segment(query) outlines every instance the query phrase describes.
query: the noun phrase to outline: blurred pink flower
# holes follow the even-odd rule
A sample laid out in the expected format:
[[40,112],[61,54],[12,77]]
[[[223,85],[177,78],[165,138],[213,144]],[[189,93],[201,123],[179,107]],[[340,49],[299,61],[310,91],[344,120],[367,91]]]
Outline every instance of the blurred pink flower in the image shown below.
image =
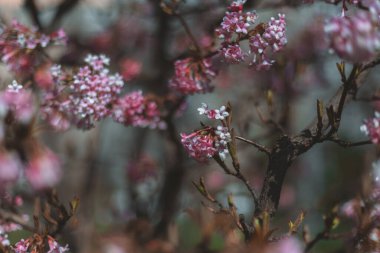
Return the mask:
[[4,186],[9,183],[13,183],[16,182],[19,176],[22,169],[22,165],[20,160],[19,159],[15,154],[6,152],[0,152],[0,187]]
[[380,48],[380,26],[379,22],[380,4],[378,1],[370,1],[370,12],[366,11],[359,11],[352,16],[334,17],[329,20],[325,26],[325,31],[330,41],[331,48],[336,52],[339,57],[352,62],[362,62],[371,60],[376,55]]
[[69,251],[68,245],[64,246],[65,247],[60,246],[56,240],[53,237],[49,236],[48,237],[49,252],[48,250],[47,253],[62,253],[68,251]]
[[174,90],[182,94],[186,94],[191,95],[197,93],[204,93],[212,91],[212,87],[210,84],[211,80],[216,76],[216,72],[213,69],[212,64],[210,58],[206,58],[199,61],[192,58],[187,58],[182,60],[178,60],[174,63],[175,67],[175,73],[173,78],[169,82],[169,86]]
[[21,123],[29,123],[33,116],[35,111],[33,97],[33,93],[29,90],[23,89],[21,85],[14,81],[8,87],[8,89],[0,93],[0,114],[11,112],[17,121]]
[[378,144],[380,141],[380,113],[376,112],[375,113],[375,117],[373,118],[368,119],[364,120],[364,124],[360,127],[360,130],[368,136],[373,143]]
[[122,75],[125,81],[127,81],[131,80],[135,78],[141,73],[142,67],[142,63],[138,61],[131,59],[126,58],[122,60],[120,64],[121,71],[121,75]]
[[55,186],[60,180],[62,175],[61,166],[59,159],[53,152],[46,148],[37,152],[34,156],[30,158],[29,163],[26,169],[25,173],[28,180],[34,189],[41,190]]
[[274,243],[264,252],[267,253],[303,253],[303,247],[300,242],[300,241],[293,237],[289,237],[284,239],[283,239],[276,243]]
[[157,128],[162,129],[166,127],[165,123],[161,119],[160,115],[160,111],[156,102],[145,97],[143,95],[141,90],[126,94],[124,97],[119,98],[114,105],[112,111],[112,116],[115,121],[123,124],[127,126],[144,127]]

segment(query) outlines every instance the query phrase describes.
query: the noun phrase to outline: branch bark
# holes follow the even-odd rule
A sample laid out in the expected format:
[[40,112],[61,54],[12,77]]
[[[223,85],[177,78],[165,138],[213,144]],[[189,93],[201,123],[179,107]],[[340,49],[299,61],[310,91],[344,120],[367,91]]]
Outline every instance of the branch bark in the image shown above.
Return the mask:
[[277,210],[281,193],[282,186],[288,169],[292,163],[298,156],[311,149],[315,144],[327,141],[331,141],[338,142],[336,135],[338,131],[345,103],[354,97],[358,88],[357,81],[358,77],[367,70],[379,64],[379,59],[375,61],[363,66],[355,64],[352,69],[348,77],[342,71],[342,85],[326,106],[326,112],[322,115],[319,113],[310,126],[297,135],[291,136],[284,135],[277,140],[269,155],[269,160],[263,186],[260,194],[259,203],[255,210],[255,216],[260,216],[265,212],[274,215]]

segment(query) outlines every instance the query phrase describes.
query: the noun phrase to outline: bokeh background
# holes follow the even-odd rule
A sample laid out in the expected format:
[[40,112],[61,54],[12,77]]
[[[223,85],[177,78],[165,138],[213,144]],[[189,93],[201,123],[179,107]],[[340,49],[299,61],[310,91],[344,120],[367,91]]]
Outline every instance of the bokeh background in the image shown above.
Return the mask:
[[[186,156],[177,168],[178,157],[174,157],[174,147],[165,131],[127,127],[106,120],[90,131],[70,130],[64,133],[45,131],[40,134],[43,141],[60,156],[64,164],[64,176],[57,188],[60,196],[65,202],[77,195],[82,201],[75,221],[64,232],[62,240],[69,243],[72,252],[133,252],[133,241],[144,243],[145,238],[162,219],[164,207],[173,204],[173,210],[169,210],[169,242],[159,246],[153,244],[148,246],[169,252],[174,248],[182,252],[191,252],[200,247],[206,226],[214,223],[210,239],[204,247],[212,253],[234,240],[233,234],[227,238],[222,235],[223,226],[221,221],[201,204],[202,197],[191,183],[204,176],[207,188],[225,204],[228,193],[232,193],[240,213],[249,215],[254,207],[248,193],[241,182],[224,174],[215,162],[200,164]],[[196,110],[203,101],[216,108],[230,101],[233,108],[234,125],[239,135],[270,146],[281,133],[296,133],[307,127],[316,114],[316,98],[327,102],[341,84],[335,65],[339,60],[328,48],[324,39],[323,26],[326,17],[340,14],[340,7],[323,3],[305,4],[294,1],[290,4],[279,1],[251,1],[248,5],[257,11],[260,20],[266,20],[280,12],[286,14],[288,45],[276,58],[278,64],[269,71],[259,72],[243,64],[228,66],[215,56],[214,61],[220,72],[212,84],[216,87],[213,93],[190,96],[174,123],[177,133],[189,132],[199,127],[202,119]],[[173,61],[187,52],[191,42],[177,19],[164,13],[156,0],[79,0],[50,27],[60,0],[36,0],[40,21],[47,30],[62,27],[69,36],[68,46],[48,52],[61,64],[69,66],[80,65],[87,53],[103,53],[111,57],[112,69],[131,79],[126,82],[125,92],[139,89],[162,96],[168,92],[168,81],[173,73]],[[373,162],[376,158],[376,147],[368,146],[345,149],[330,142],[316,146],[298,159],[290,168],[282,194],[278,213],[272,226],[279,228],[278,233],[285,232],[290,219],[294,219],[301,210],[307,210],[305,222],[313,235],[323,227],[322,217],[325,212],[360,193],[365,186]],[[203,47],[217,47],[219,41],[212,32],[220,23],[227,6],[226,1],[206,0],[183,3],[181,10],[196,38]],[[346,106],[339,135],[346,140],[362,140],[366,137],[359,130],[362,120],[372,115],[373,104],[355,101]],[[260,189],[267,162],[266,157],[250,146],[240,142],[238,152],[244,173],[256,190]],[[25,24],[36,25],[25,0],[0,0],[0,18],[6,24],[16,19]],[[162,193],[168,172],[172,168],[181,170],[176,177],[180,187],[173,187],[172,192]],[[378,86],[378,75],[374,73],[366,77],[367,87],[359,93],[361,97],[369,97]],[[336,242],[322,242],[314,252],[335,252],[341,245]],[[14,78],[4,66],[0,66],[0,83],[5,86]],[[273,105],[268,104],[268,91],[273,95]],[[24,233],[14,233],[11,238],[22,238]],[[24,210],[32,210],[31,204],[25,203]]]

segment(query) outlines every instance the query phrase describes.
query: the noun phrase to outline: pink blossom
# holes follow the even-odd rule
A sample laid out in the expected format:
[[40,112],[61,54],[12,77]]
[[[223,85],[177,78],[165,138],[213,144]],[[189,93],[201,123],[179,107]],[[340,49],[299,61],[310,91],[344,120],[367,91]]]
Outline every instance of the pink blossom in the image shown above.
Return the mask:
[[120,64],[121,71],[121,75],[122,75],[125,81],[127,81],[131,80],[135,78],[140,74],[142,69],[142,65],[141,62],[134,60],[126,58],[127,59],[123,59]]
[[243,13],[243,5],[245,1],[235,1],[230,5],[228,13],[227,11],[220,26],[215,30],[219,38],[224,40],[225,43],[230,43],[240,35],[246,35],[251,27],[255,22],[257,18],[256,12],[249,12]]
[[48,90],[51,89],[54,84],[52,73],[49,70],[49,65],[44,65],[36,70],[34,73],[34,80],[37,86],[40,88],[44,90]]
[[349,218],[355,218],[357,214],[357,213],[360,209],[360,203],[357,199],[353,199],[344,203],[341,207],[341,213],[345,216]]
[[15,253],[28,253],[28,249],[30,245],[30,240],[26,240],[22,239],[20,241],[16,243],[14,248],[13,248],[15,251]]
[[43,48],[55,44],[64,44],[66,40],[66,36],[62,29],[49,35],[46,35],[39,32],[34,28],[30,29],[14,20],[11,25],[5,28],[0,35],[0,55],[1,59],[11,70],[16,72],[21,75],[24,75],[31,72],[34,66],[37,64],[38,60],[34,51],[39,47]]
[[71,124],[75,124],[78,128],[87,129],[94,127],[95,123],[111,115],[113,106],[117,101],[120,93],[124,85],[122,78],[118,73],[110,75],[107,67],[110,63],[110,59],[104,55],[88,55],[85,59],[86,65],[82,67],[72,75],[67,74],[61,70],[61,66],[55,65],[51,68],[51,74],[55,84],[50,90],[46,90],[43,94],[41,110],[42,116],[54,129],[61,130],[66,130]]
[[330,41],[330,45],[337,55],[342,58],[352,62],[360,62],[367,61],[373,58],[380,48],[380,37],[379,22],[380,4],[375,2],[370,7],[371,12],[363,11],[359,11],[352,16],[334,17],[329,20],[325,26],[325,31]]
[[49,252],[48,250],[47,253],[62,253],[68,251],[69,251],[68,245],[64,246],[65,247],[60,246],[56,240],[53,237],[49,236],[48,237]]
[[368,119],[365,120],[363,125],[360,128],[360,130],[368,136],[373,143],[378,144],[380,141],[380,113],[376,112],[374,118]]
[[254,55],[252,63],[258,70],[267,70],[272,65],[274,61],[270,60],[269,53],[279,51],[283,49],[287,42],[286,33],[286,27],[285,14],[278,14],[278,20],[272,17],[265,30],[263,34],[257,34],[249,38],[250,53]]
[[4,152],[0,152],[0,185],[3,185],[2,186],[7,183],[14,183],[18,178],[22,169],[22,165],[20,160],[19,159],[15,154],[11,153]]
[[196,131],[188,135],[183,133],[181,135],[181,141],[186,150],[190,157],[195,159],[200,162],[206,162],[210,158],[218,154],[223,161],[228,153],[227,143],[230,142],[231,138],[227,128],[220,126],[216,128],[208,127]]
[[47,149],[43,149],[45,150],[38,151],[34,156],[30,158],[29,163],[27,167],[25,172],[26,176],[32,187],[38,190],[46,189],[47,188],[52,187],[58,183],[61,178],[62,174],[60,161],[56,155],[51,151]]
[[2,113],[6,113],[11,112],[17,121],[21,123],[29,123],[33,116],[35,110],[34,106],[33,95],[30,90],[23,89],[21,85],[20,85],[14,80],[11,85],[9,85],[7,90],[0,92],[0,109]]
[[152,128],[165,128],[165,125],[160,116],[160,111],[156,102],[147,98],[143,96],[142,91],[135,91],[125,95],[125,96],[118,99],[115,103],[113,107],[113,111],[112,116],[115,121],[123,124],[127,126],[149,127]]
[[169,82],[169,86],[174,90],[180,93],[185,94],[191,95],[197,93],[202,93],[209,92],[213,89],[210,85],[211,80],[215,77],[216,73],[212,68],[211,59],[207,58],[197,61],[192,58],[188,58],[181,60],[177,60],[175,63],[175,74],[173,78]]
[[231,44],[233,45],[228,45],[224,47],[222,47],[221,52],[226,62],[234,64],[238,63],[243,62],[247,54],[245,53],[244,53],[239,44]]
[[293,237],[289,237],[289,238],[282,239],[282,240],[270,246],[265,252],[266,253],[301,253],[303,252],[303,248],[301,244],[297,239]]

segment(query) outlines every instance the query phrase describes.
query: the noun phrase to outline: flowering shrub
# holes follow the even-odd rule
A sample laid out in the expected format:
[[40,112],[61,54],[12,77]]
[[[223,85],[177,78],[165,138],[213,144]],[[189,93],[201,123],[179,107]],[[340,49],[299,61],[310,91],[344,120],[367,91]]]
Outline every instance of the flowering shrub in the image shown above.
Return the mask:
[[229,8],[224,17],[220,27],[215,30],[219,38],[223,40],[222,45],[221,52],[227,62],[232,63],[241,63],[249,54],[243,51],[240,45],[240,41],[248,38],[249,42],[250,52],[253,56],[252,64],[256,66],[256,69],[269,69],[274,62],[274,60],[270,60],[269,55],[270,50],[276,52],[282,49],[287,44],[285,14],[278,14],[279,20],[272,17],[268,24],[260,24],[255,27],[253,26],[258,17],[255,12],[243,12],[243,5],[245,1],[234,1]]
[[20,75],[24,75],[32,72],[38,60],[35,52],[42,48],[45,48],[51,45],[61,45],[66,43],[67,39],[66,35],[63,30],[59,30],[48,35],[38,32],[36,28],[29,28],[14,20],[11,25],[4,28],[0,37],[0,50],[1,60],[13,71]]
[[[378,151],[380,139],[379,86],[373,74],[380,65],[380,2],[375,0],[302,1],[254,1],[248,0],[222,1],[118,1],[118,12],[109,10],[116,2],[100,1],[101,8],[90,0],[86,5],[90,11],[79,19],[66,16],[80,1],[27,1],[23,5],[35,26],[31,28],[16,21],[9,22],[7,15],[0,18],[0,96],[0,253],[126,252],[168,253],[181,252],[255,252],[272,253],[331,252],[378,252],[380,245],[380,161]],[[357,125],[352,117],[363,118],[362,112],[375,110],[374,116]],[[100,16],[100,8],[111,15]],[[56,28],[66,24],[67,32]],[[320,150],[314,149],[317,144],[324,145]],[[360,103],[359,110],[349,110]],[[339,151],[339,146],[353,151]],[[203,119],[199,124],[195,114]],[[323,240],[331,241],[327,248]],[[202,105],[194,110],[195,102]]]
[[212,68],[211,59],[204,59],[200,61],[190,58],[180,60],[175,61],[175,74],[173,78],[169,80],[169,85],[173,90],[185,95],[190,94],[210,92],[213,89],[210,83],[212,79],[216,74]]

